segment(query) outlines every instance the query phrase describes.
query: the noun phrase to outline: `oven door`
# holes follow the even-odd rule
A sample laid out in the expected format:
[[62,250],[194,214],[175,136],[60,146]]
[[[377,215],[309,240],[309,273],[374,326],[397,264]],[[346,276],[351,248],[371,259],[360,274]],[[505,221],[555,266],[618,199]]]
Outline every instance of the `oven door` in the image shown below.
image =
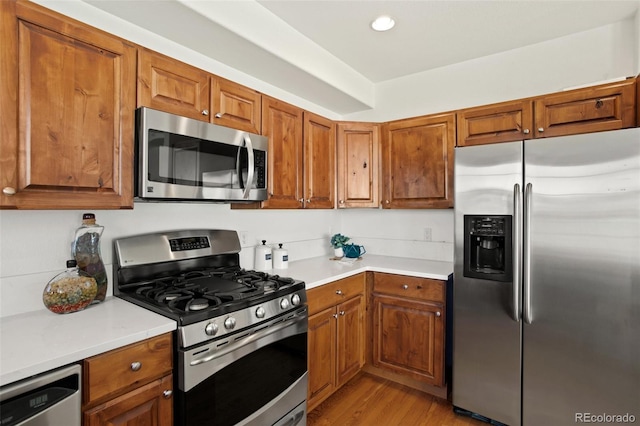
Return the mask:
[[178,365],[175,419],[178,426],[197,426],[208,424],[219,426],[241,424],[245,425],[306,424],[307,362],[307,345],[308,313],[306,306],[302,308],[235,334],[196,347],[178,351]]

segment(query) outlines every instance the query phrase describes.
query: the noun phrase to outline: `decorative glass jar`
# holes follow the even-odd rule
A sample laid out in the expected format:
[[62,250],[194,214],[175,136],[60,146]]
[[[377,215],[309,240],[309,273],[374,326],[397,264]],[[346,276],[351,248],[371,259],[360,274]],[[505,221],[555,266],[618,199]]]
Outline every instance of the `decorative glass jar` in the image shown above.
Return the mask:
[[50,311],[60,314],[69,313],[79,311],[87,307],[94,299],[97,293],[98,287],[95,279],[77,268],[77,264],[75,260],[67,260],[67,270],[55,276],[46,286],[43,293],[43,301],[45,305]]

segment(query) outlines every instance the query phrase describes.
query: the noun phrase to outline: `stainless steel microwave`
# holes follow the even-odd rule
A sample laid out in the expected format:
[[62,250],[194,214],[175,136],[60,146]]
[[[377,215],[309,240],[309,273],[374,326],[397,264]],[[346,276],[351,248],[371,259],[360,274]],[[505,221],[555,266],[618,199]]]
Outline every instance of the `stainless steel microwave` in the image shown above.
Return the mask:
[[241,201],[259,201],[267,199],[267,158],[268,138],[253,134],[143,107],[136,110],[136,171],[135,176],[136,198],[145,200],[166,201],[175,200],[232,202]]

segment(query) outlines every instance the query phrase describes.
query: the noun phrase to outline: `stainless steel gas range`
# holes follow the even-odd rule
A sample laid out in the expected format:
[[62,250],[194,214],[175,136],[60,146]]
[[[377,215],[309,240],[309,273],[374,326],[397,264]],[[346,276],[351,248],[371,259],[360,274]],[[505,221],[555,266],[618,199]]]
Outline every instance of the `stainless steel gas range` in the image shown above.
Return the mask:
[[240,243],[236,231],[203,229],[165,232],[131,236],[114,240],[114,292],[116,296],[177,321],[175,356],[174,421],[177,426],[226,425],[306,425],[308,315],[304,282],[290,278],[242,269],[239,264]]

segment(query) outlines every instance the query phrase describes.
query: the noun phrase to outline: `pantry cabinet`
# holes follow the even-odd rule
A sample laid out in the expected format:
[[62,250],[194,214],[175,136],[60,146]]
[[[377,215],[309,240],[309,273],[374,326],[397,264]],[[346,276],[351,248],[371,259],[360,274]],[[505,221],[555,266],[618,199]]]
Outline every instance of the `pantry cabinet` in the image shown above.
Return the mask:
[[337,208],[378,207],[380,190],[379,183],[379,125],[372,123],[345,122],[337,124]]
[[143,424],[153,426],[169,426],[173,424],[173,418],[172,335],[169,333],[86,359],[83,363],[83,425],[88,426],[114,424]]
[[446,283],[439,280],[383,273],[374,273],[372,300],[372,360],[373,366],[392,373],[400,377],[406,377],[432,386],[441,387],[445,385],[444,367],[445,357],[445,301]]
[[360,274],[307,290],[309,310],[308,356],[309,383],[307,403],[309,412],[333,393],[362,369],[365,357],[365,327],[364,323],[366,307],[365,290],[365,274]]
[[0,56],[0,85],[2,92],[0,99],[0,150],[1,182],[0,207],[26,209],[133,208],[133,163],[136,48],[128,42],[27,1],[1,1],[0,6],[1,33]]
[[453,183],[454,149],[456,132],[455,125],[455,113],[442,114],[419,117],[387,123],[383,126],[382,150],[382,179],[383,183],[382,202],[383,208],[453,208]]
[[137,97],[139,105],[211,123],[259,134],[261,126],[261,94],[258,92],[148,49],[139,48]]

